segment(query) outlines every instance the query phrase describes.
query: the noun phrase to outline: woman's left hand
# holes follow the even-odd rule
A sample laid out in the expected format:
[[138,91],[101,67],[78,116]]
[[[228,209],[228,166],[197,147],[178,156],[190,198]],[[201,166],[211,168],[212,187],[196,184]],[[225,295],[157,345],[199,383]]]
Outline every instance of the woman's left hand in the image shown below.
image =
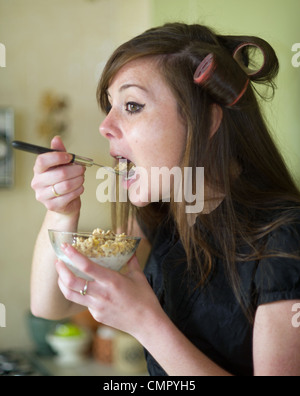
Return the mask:
[[94,318],[98,322],[115,328],[128,333],[138,339],[139,337],[139,332],[143,332],[143,327],[147,325],[147,318],[151,318],[156,314],[160,315],[164,314],[158,300],[150,286],[135,256],[131,259],[127,265],[128,269],[125,274],[121,274],[115,271],[99,266],[78,252],[76,249],[69,245],[64,245],[64,252],[76,266],[80,271],[88,275],[95,280],[88,282],[86,295],[81,295],[79,291],[84,289],[86,281],[75,276],[66,266],[62,261],[57,261],[56,268],[59,276],[58,283],[61,290],[66,299],[83,306],[87,307]]

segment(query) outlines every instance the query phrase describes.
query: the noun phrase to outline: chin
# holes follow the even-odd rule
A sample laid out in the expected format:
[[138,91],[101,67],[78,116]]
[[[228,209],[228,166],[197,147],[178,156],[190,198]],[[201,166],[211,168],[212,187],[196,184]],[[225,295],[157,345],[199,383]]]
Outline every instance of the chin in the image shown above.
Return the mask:
[[144,202],[130,199],[130,196],[129,199],[132,205],[136,206],[137,207],[142,207],[140,208],[148,206],[150,202]]
[[148,206],[151,201],[147,194],[145,194],[139,195],[134,192],[130,192],[130,189],[129,192],[128,197],[132,205],[136,206],[137,207],[144,207]]

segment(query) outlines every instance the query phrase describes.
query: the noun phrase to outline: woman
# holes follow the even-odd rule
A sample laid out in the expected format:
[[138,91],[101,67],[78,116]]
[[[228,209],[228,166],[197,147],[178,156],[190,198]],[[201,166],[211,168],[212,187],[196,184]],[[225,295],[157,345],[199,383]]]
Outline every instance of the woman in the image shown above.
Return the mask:
[[[300,194],[271,138],[262,116],[255,94],[255,83],[265,84],[274,89],[274,79],[278,71],[278,63],[275,53],[268,43],[255,37],[219,36],[204,26],[174,23],[150,30],[119,47],[107,63],[98,87],[97,97],[101,107],[108,114],[100,127],[100,133],[109,140],[111,155],[117,158],[122,157],[147,170],[149,176],[153,167],[205,169],[205,192],[204,207],[201,213],[186,213],[187,201],[176,202],[174,193],[167,195],[163,183],[151,185],[151,177],[138,175],[139,186],[148,186],[142,194],[132,194],[134,178],[123,179],[123,186],[130,191],[131,208],[116,209],[117,226],[128,232],[129,216],[134,218],[151,244],[152,250],[143,274],[135,256],[128,264],[128,272],[123,275],[97,266],[68,245],[64,246],[65,253],[85,272],[96,280],[87,284],[72,274],[61,261],[56,261],[56,272],[53,265],[56,260],[48,240],[47,229],[76,230],[80,211],[80,196],[83,191],[84,169],[77,165],[69,165],[70,159],[61,140],[55,137],[51,147],[62,151],[39,156],[35,165],[32,186],[36,192],[37,199],[45,205],[48,211],[36,244],[32,275],[32,310],[35,315],[55,319],[71,315],[87,308],[96,320],[131,334],[145,347],[150,375],[300,375],[300,336],[294,318],[296,304],[300,302]],[[251,66],[253,49],[260,50],[264,60],[256,69]],[[151,202],[151,187],[159,193],[160,202]],[[197,180],[194,172],[192,182],[195,192]]]

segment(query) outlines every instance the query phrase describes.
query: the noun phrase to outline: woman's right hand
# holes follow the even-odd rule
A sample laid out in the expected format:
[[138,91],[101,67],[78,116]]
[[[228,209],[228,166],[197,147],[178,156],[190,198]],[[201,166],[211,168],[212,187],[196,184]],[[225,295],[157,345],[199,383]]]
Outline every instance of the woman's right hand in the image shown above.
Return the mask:
[[[81,201],[80,197],[84,190],[83,184],[84,182],[84,175],[86,168],[82,166],[69,163],[72,159],[71,155],[66,152],[66,149],[60,137],[54,137],[51,143],[51,148],[59,151],[43,154],[38,156],[34,166],[34,175],[31,186],[35,192],[36,199],[44,205],[49,210],[58,213],[67,215],[79,213],[81,206]],[[56,191],[59,196],[55,196]]]

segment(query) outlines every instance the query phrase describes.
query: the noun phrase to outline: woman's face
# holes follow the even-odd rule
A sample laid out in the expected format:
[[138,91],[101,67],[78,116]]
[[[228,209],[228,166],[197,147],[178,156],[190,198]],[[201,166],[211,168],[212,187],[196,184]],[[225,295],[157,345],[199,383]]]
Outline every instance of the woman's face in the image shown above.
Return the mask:
[[144,206],[158,197],[159,199],[166,198],[170,195],[168,183],[151,181],[151,173],[154,168],[164,168],[165,173],[176,166],[180,166],[186,143],[186,129],[182,119],[179,114],[176,100],[170,89],[161,75],[155,59],[140,59],[131,62],[124,66],[116,75],[112,81],[107,93],[111,108],[107,116],[100,126],[100,133],[110,141],[110,154],[114,157],[122,157],[132,162],[137,168],[136,174],[128,180],[123,179],[123,187],[129,190],[129,199],[135,206]]

